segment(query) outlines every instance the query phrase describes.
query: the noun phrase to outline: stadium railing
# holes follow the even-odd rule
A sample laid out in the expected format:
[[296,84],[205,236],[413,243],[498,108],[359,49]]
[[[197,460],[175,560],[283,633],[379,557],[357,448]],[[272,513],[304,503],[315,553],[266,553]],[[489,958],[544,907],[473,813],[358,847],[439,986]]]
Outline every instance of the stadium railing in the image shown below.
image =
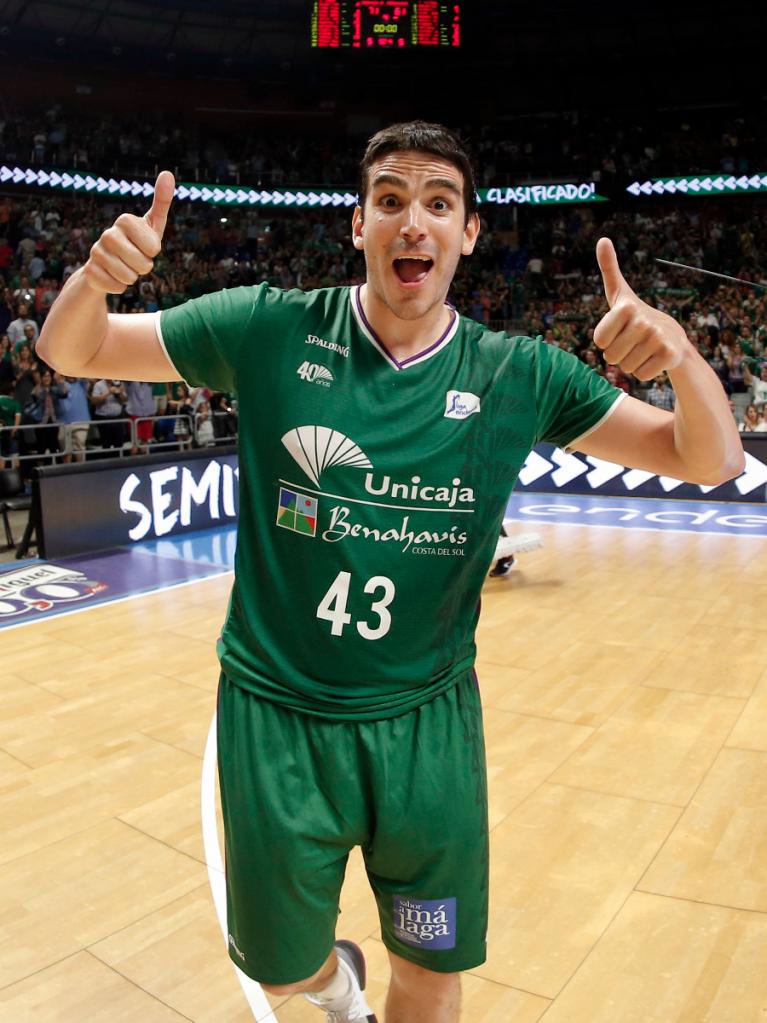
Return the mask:
[[[126,417],[106,420],[110,424],[122,424],[125,438],[119,446],[108,447],[94,441],[98,436],[98,418],[85,423],[22,424],[18,427],[10,426],[0,428],[0,459],[14,466],[23,462],[53,463],[65,456],[72,456],[83,453],[88,456],[130,457],[132,451],[146,445],[145,441],[139,441],[139,423],[149,422],[153,424],[152,450],[172,449],[192,444],[199,445],[199,424],[196,416],[187,414],[168,414],[131,419]],[[229,412],[212,412],[211,421],[222,424],[217,431],[214,424],[214,438],[210,445],[229,444],[237,441],[236,416]],[[53,427],[59,429],[57,451],[37,452],[40,433]],[[73,448],[72,432],[85,426],[89,427],[84,452]],[[4,441],[4,437],[12,437],[9,445]]]

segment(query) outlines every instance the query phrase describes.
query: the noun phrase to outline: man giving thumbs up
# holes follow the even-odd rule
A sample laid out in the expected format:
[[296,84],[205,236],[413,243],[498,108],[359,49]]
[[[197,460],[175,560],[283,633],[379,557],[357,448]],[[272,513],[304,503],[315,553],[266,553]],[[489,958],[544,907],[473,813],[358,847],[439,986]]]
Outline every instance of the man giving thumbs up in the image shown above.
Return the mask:
[[151,272],[154,258],[159,254],[175,187],[173,175],[168,171],[162,171],[157,178],[152,205],[143,217],[124,213],[104,232],[93,246],[87,263],[70,277],[50,312],[38,342],[37,351],[41,358],[64,375],[100,379],[172,381],[180,376],[170,362],[157,338],[153,314],[108,315],[105,294],[121,294],[141,276]]
[[598,255],[610,308],[595,335],[607,358],[643,378],[668,369],[678,396],[673,415],[625,396],[567,352],[532,340],[495,332],[459,314],[446,298],[460,257],[471,255],[480,230],[472,165],[461,141],[443,126],[417,121],[385,128],[370,139],[360,167],[360,201],[351,218],[352,245],[365,257],[365,284],[289,292],[263,284],[211,293],[155,315],[106,315],[104,293],[119,293],[149,268],[160,247],[174,183],[170,175],[159,175],[152,207],[144,218],[122,215],[94,246],[89,261],[67,284],[45,323],[40,356],[66,375],[174,380],[239,394],[240,511],[233,592],[219,647],[218,755],[225,828],[230,955],[240,968],[277,997],[302,992],[335,1023],[376,1023],[366,1000],[363,953],[336,935],[339,898],[348,852],[361,846],[392,971],[386,1018],[407,1023],[458,1023],[461,972],[483,963],[487,949],[488,831],[481,710],[473,667],[478,603],[510,491],[534,444],[545,441],[662,474],[715,485],[742,471],[743,453],[722,386],[674,321],[641,302],[623,279],[610,241],[600,241]]

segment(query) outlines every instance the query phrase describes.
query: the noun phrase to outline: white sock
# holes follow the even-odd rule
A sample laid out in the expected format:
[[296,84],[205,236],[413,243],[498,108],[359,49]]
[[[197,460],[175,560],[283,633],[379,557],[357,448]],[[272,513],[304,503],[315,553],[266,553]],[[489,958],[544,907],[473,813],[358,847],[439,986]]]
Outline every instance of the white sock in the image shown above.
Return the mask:
[[326,985],[322,989],[306,994],[311,1000],[324,1003],[341,1001],[351,995],[353,990],[352,978],[348,966],[339,958],[337,969]]

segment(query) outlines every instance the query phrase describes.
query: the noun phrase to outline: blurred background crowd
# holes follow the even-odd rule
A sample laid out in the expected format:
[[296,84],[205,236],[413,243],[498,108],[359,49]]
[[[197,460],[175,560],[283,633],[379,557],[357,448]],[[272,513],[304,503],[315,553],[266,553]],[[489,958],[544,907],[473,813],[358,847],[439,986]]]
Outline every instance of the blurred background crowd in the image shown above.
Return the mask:
[[[701,130],[702,112],[674,110],[632,126],[616,117],[571,113],[527,118],[513,140],[487,125],[476,129],[456,124],[473,150],[480,184],[493,185],[548,180],[591,180],[623,187],[623,202],[519,208],[481,204],[482,230],[475,254],[460,265],[450,297],[460,312],[499,330],[531,336],[571,351],[615,385],[659,406],[673,409],[674,393],[666,379],[642,383],[605,364],[593,343],[593,329],[606,308],[593,250],[602,233],[613,239],[625,275],[641,298],[676,317],[723,382],[742,431],[767,432],[767,206],[757,197],[626,199],[625,182],[635,176],[705,173],[748,173],[767,169],[767,140],[749,110],[728,108]],[[138,454],[153,445],[169,447],[232,442],[237,432],[237,396],[162,384],[67,380],[52,372],[35,355],[35,342],[53,301],[70,275],[87,260],[90,246],[121,211],[145,212],[146,200],[101,198],[15,186],[0,195],[0,458],[79,459],[113,453]],[[355,190],[355,173],[364,138],[323,136],[323,143],[280,128],[251,133],[212,131],[159,114],[115,120],[103,113],[77,117],[60,104],[21,109],[8,100],[0,122],[0,161],[6,165],[88,170],[94,173],[150,176],[167,166],[183,181],[324,185]],[[351,245],[348,209],[271,209],[176,202],[154,272],[110,302],[115,312],[154,312],[214,290],[266,282],[276,287],[310,289],[362,282],[365,266]],[[669,267],[658,258],[713,269],[752,282],[750,287]]]
[[[60,103],[16,103],[7,98],[0,122],[0,150],[6,163],[83,170],[108,168],[111,175],[150,177],[162,168],[172,169],[179,180],[260,186],[353,184],[357,179],[358,157],[370,132],[340,128],[331,120],[298,132],[288,123],[253,127],[252,121],[236,131],[219,120],[154,109],[133,111],[116,121],[111,111],[84,111]],[[750,174],[767,168],[767,138],[764,133],[764,114],[758,105],[721,109],[713,126],[710,109],[650,109],[640,118],[583,109],[536,113],[505,125],[455,122],[454,126],[465,138],[478,171],[478,186],[511,185],[530,179],[563,178],[597,182],[606,189],[655,176],[680,176],[701,173]]]

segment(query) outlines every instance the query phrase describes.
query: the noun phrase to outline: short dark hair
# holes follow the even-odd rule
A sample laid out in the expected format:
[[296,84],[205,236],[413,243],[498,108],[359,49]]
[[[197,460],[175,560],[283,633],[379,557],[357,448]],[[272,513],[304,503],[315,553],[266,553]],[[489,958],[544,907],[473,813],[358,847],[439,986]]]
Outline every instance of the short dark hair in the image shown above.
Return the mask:
[[459,136],[444,126],[419,120],[391,125],[378,132],[370,138],[361,161],[358,194],[359,206],[364,207],[368,184],[369,171],[372,164],[390,152],[405,151],[415,151],[431,154],[451,163],[463,174],[463,193],[466,221],[478,210],[473,166],[463,143]]

